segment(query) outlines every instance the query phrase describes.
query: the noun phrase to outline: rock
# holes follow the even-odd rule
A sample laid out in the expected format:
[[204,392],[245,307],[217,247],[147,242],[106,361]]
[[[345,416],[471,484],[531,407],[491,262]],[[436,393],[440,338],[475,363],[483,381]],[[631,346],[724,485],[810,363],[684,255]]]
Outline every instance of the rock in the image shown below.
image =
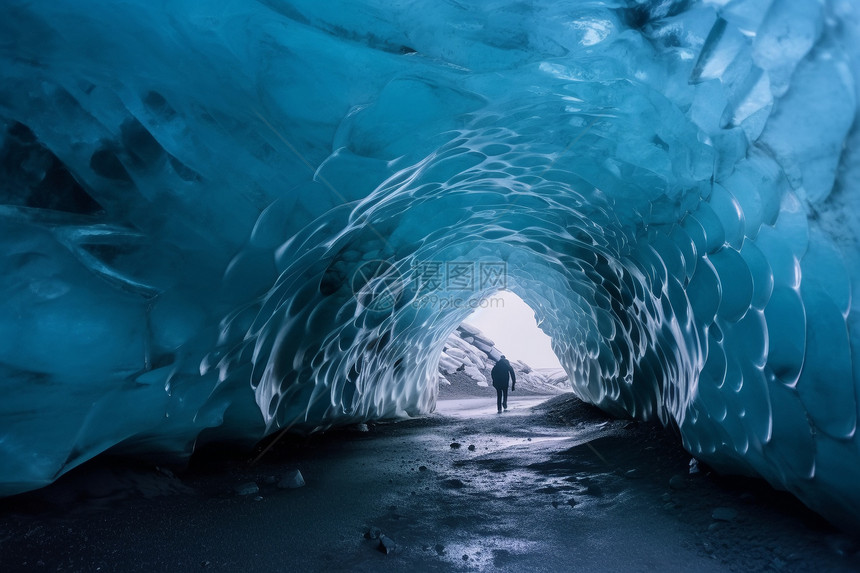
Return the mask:
[[381,552],[388,554],[392,553],[396,548],[396,543],[390,538],[383,534],[379,537],[380,541],[378,548]]
[[379,539],[382,535],[381,529],[375,526],[371,526],[365,533],[365,538],[372,540]]
[[359,423],[355,425],[355,430],[359,432],[369,432],[369,428],[367,424],[365,423]]
[[729,522],[737,518],[737,511],[731,508],[719,507],[714,509],[712,513],[713,520]]
[[696,458],[691,458],[690,462],[689,463],[689,473],[690,475],[694,475],[700,473],[700,469],[698,464],[698,460],[694,459]]
[[675,475],[670,479],[669,484],[670,488],[677,490],[682,490],[687,488],[687,483],[684,477],[680,475]]
[[457,442],[454,442],[450,444],[450,448],[453,449],[459,449],[461,446],[461,444]]
[[418,467],[419,471],[427,471],[427,467],[423,465],[422,465]]
[[281,489],[293,489],[301,487],[305,485],[305,482],[301,473],[299,470],[293,470],[285,475],[278,484],[277,487]]
[[476,449],[475,445],[469,445],[468,448],[469,451],[475,451]]
[[233,487],[234,492],[238,494],[243,496],[256,494],[260,491],[258,485],[254,482],[247,482]]

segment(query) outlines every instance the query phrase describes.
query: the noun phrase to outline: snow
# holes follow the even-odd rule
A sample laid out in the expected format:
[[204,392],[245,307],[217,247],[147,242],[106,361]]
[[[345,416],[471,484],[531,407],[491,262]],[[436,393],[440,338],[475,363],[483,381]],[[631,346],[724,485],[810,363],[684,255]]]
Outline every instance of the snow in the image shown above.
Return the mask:
[[[282,428],[301,430],[430,412],[436,403],[439,359],[451,334],[485,297],[507,288],[530,305],[579,396],[612,414],[676,425],[689,452],[720,471],[758,475],[835,521],[855,528],[860,510],[860,437],[857,432],[860,349],[857,147],[858,10],[845,1],[619,2],[616,9],[595,3],[499,2],[490,8],[453,2],[232,2],[214,4],[81,1],[73,3],[7,0],[0,24],[0,220],[0,460],[0,495],[34,489],[107,449],[179,460],[212,438],[253,441]],[[473,338],[477,359],[491,341]]]

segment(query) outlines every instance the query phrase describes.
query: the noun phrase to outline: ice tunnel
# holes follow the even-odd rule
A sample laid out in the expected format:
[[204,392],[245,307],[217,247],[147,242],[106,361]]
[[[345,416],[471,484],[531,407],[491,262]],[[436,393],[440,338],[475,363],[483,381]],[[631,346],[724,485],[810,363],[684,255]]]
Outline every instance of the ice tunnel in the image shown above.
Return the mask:
[[676,425],[690,453],[721,471],[760,476],[844,527],[860,526],[860,438],[857,427],[860,374],[860,248],[860,131],[855,123],[860,62],[860,8],[850,0],[410,1],[243,0],[191,2],[3,0],[0,21],[0,243],[0,495],[38,488],[107,449],[180,460],[206,440],[254,441],[285,426],[304,431],[361,420],[429,412],[436,402],[435,370],[444,340],[471,311],[469,304],[504,285],[534,307],[580,397],[615,415]]

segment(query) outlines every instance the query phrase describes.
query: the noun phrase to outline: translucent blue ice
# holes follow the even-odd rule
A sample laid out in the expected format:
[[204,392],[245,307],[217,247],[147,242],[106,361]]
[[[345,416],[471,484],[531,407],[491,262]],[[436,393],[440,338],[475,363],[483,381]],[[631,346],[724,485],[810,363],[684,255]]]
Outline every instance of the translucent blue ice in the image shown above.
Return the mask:
[[[579,396],[611,413],[675,425],[690,453],[720,470],[761,476],[835,521],[855,528],[860,520],[860,438],[857,428],[860,375],[860,248],[860,130],[857,126],[860,11],[851,0],[833,0],[433,2],[243,0],[192,2],[2,0],[0,38],[0,495],[34,489],[107,449],[183,459],[201,442],[223,439],[252,442],[283,427],[308,430],[359,420],[426,413],[435,405],[437,364],[445,341],[481,297],[506,285],[534,308]],[[435,262],[457,270],[456,281],[428,287]],[[505,281],[489,280],[481,272],[501,263]]]

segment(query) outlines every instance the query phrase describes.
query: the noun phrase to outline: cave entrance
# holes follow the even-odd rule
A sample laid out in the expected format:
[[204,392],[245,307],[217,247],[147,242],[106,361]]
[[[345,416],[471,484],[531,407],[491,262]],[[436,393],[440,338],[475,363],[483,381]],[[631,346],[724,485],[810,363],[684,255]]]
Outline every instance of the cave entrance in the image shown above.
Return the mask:
[[452,333],[446,341],[439,362],[439,411],[448,411],[453,404],[444,402],[480,399],[489,414],[495,411],[495,391],[491,384],[490,371],[501,356],[505,355],[513,367],[517,377],[516,391],[509,394],[511,406],[526,399],[532,404],[540,396],[547,397],[570,391],[568,378],[551,346],[551,339],[539,328],[533,309],[512,291],[502,290],[484,298],[475,310]]

